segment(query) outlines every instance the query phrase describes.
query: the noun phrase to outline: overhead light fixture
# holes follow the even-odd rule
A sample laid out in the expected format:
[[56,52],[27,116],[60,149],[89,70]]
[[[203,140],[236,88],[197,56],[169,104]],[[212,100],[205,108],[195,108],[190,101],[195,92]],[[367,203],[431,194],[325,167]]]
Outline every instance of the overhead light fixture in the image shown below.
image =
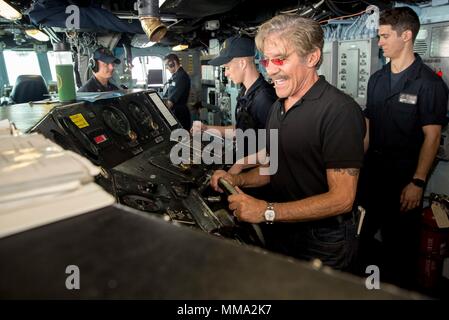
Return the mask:
[[28,29],[24,31],[27,35],[39,41],[46,42],[50,40],[48,35],[37,29]]
[[180,44],[178,45],[177,45],[173,47],[172,48],[173,51],[182,51],[189,48],[189,45],[185,44]]
[[161,22],[159,12],[159,0],[138,0],[137,4],[139,20],[140,20],[142,27],[144,31],[152,42],[159,42],[165,35],[167,31],[167,27]]
[[0,16],[4,17],[5,19],[12,20],[19,20],[22,18],[22,14],[6,2],[4,0],[0,0]]

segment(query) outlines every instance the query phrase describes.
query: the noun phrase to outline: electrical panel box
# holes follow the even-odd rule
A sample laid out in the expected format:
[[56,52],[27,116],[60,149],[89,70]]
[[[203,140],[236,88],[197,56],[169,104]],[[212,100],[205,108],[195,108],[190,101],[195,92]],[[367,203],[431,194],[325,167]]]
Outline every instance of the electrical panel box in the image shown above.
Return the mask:
[[[414,51],[420,55],[426,65],[427,65],[449,85],[449,22],[445,22],[441,23],[427,24],[421,26],[420,30],[415,41],[414,47]],[[449,160],[449,126],[443,129],[441,142],[437,157],[444,160]],[[448,107],[448,117],[449,115],[449,105]]]
[[349,95],[362,107],[366,107],[367,86],[370,75],[372,74],[380,68],[379,52],[379,48],[375,39],[368,40],[360,40],[338,41],[338,50],[337,87]]
[[445,82],[449,85],[449,23],[447,22],[441,23],[422,25],[416,39],[414,47],[414,51],[420,55],[424,63],[426,64],[442,77]]
[[337,86],[337,66],[338,54],[337,56],[338,49],[338,45],[337,41],[333,41],[329,42],[324,43],[322,55],[323,55],[322,63],[318,71],[318,75],[323,75],[328,82],[334,86]]

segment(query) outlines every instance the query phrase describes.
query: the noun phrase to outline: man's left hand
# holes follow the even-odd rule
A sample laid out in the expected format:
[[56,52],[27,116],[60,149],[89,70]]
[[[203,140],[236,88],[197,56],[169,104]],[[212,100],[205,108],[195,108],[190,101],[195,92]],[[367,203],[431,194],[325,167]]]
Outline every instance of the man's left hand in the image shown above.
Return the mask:
[[263,200],[260,200],[243,193],[240,188],[236,187],[238,194],[230,195],[228,198],[229,205],[229,209],[233,211],[234,216],[241,221],[245,221],[251,223],[259,223],[265,221],[264,216],[265,211],[267,207],[267,202]]
[[419,206],[421,202],[421,200],[423,193],[423,189],[417,186],[412,183],[409,183],[403,190],[401,194],[400,202],[401,204],[401,211],[405,212],[413,209]]

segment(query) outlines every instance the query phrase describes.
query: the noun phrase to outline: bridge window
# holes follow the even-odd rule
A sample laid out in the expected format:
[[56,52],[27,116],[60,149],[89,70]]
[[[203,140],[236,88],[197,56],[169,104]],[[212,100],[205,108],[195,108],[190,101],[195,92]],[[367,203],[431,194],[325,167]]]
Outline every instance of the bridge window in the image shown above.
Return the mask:
[[[51,72],[52,80],[57,82],[56,73],[55,67],[56,63],[55,52],[51,51],[46,53],[48,54],[47,55],[50,68]],[[69,64],[73,64],[71,52],[59,52],[60,58],[59,56],[60,62],[58,63]]]
[[139,57],[135,57],[132,62],[133,66],[132,73],[132,78],[137,80],[137,86],[145,87],[145,83],[151,86],[161,86],[171,75],[164,67],[162,59],[160,57],[152,56],[141,56]]
[[18,76],[21,75],[41,75],[41,73],[36,53],[33,51],[20,51],[4,50],[4,55],[8,77],[10,85],[14,85]]

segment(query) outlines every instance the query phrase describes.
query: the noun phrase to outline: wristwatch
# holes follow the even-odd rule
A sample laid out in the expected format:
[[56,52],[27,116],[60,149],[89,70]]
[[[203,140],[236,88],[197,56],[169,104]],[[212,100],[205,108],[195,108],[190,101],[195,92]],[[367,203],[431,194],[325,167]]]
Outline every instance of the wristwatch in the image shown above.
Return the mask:
[[265,222],[268,224],[272,224],[274,221],[275,217],[275,213],[273,203],[268,203],[264,214]]
[[425,181],[421,179],[417,178],[413,178],[411,182],[416,186],[420,188],[424,188],[425,186]]

